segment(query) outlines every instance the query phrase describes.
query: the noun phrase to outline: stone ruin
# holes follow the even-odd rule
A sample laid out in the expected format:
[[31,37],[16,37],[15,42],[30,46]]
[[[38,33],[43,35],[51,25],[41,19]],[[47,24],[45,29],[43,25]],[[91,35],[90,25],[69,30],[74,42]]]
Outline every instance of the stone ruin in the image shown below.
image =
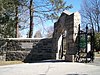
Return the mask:
[[1,51],[5,53],[6,53],[6,58],[4,59],[8,61],[11,60],[19,60],[27,62],[32,62],[42,60],[55,59],[57,60],[62,59],[68,61],[73,61],[74,59],[75,54],[76,54],[78,49],[77,48],[77,43],[76,43],[77,41],[78,29],[80,22],[80,16],[79,12],[71,13],[70,13],[67,11],[63,11],[60,17],[57,22],[54,23],[54,29],[53,38],[46,38],[34,39],[26,38],[28,39],[12,38],[4,39],[2,40],[6,40],[7,44],[1,48],[0,49],[3,49],[1,50],[0,51]]

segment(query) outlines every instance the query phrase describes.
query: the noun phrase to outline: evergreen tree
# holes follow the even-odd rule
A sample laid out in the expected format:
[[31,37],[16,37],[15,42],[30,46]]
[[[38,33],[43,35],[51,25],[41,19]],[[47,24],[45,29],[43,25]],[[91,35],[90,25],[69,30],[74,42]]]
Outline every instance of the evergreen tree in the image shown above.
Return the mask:
[[14,5],[12,0],[1,0],[0,3],[0,8],[1,6],[0,11],[0,37],[4,38],[11,37],[15,37],[15,25],[14,27],[15,23],[14,12]]

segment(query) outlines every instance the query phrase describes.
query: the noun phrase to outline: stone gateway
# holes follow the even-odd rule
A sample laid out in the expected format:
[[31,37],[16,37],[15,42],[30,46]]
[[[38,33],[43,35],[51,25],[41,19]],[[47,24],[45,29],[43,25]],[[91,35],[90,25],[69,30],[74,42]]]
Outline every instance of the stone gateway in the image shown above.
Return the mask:
[[28,38],[24,39],[18,38],[8,38],[0,39],[2,40],[0,41],[5,40],[6,45],[5,46],[1,46],[0,51],[0,52],[5,53],[6,53],[6,58],[4,58],[8,61],[15,60],[19,60],[27,62],[31,62],[43,60],[54,59],[58,60],[61,59],[68,61],[74,61],[74,57],[77,52],[77,46],[76,41],[77,43],[78,28],[80,24],[80,16],[79,12],[71,13],[67,11],[63,11],[57,22],[54,23],[54,28],[53,37],[51,38],[38,38],[40,39],[36,38],[37,39],[30,38],[32,39]]
[[71,13],[67,12],[69,11],[64,11],[61,15],[57,22],[54,24],[54,28],[53,41],[53,46],[55,47],[53,47],[56,53],[56,59],[62,59],[70,61],[71,61],[75,60],[73,59],[75,55],[77,52],[77,42],[76,44],[77,40],[77,37],[78,33],[79,29],[78,31],[79,27],[81,18],[79,12]]

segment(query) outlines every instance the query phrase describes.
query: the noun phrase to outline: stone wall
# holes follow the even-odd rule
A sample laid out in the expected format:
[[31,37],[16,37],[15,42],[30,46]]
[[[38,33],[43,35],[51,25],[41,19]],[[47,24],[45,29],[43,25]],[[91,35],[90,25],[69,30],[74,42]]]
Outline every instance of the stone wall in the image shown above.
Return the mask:
[[1,56],[0,54],[0,61],[5,61],[6,59],[6,54],[2,54]]
[[18,60],[26,62],[33,62],[38,61],[51,59],[55,59],[55,52],[53,51],[52,38],[47,38],[43,39],[9,39],[9,42],[7,39],[7,43],[8,42],[6,46],[4,47],[7,47],[3,49],[6,49],[2,51],[6,51],[6,59],[7,61],[11,61]]
[[53,52],[53,50],[52,39],[44,39],[40,40],[34,40],[37,42],[33,43],[33,48],[26,58],[25,61],[26,62],[27,61],[31,62],[33,60],[37,61],[42,60],[55,59],[55,52]]
[[6,61],[16,61],[16,60],[20,61],[24,61],[26,57],[29,53],[29,51],[8,51],[6,54]]

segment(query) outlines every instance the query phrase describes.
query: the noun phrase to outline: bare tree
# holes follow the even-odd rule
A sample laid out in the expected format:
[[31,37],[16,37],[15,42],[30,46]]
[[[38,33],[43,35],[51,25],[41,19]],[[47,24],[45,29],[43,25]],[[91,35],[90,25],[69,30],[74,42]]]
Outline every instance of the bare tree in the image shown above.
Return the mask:
[[51,27],[46,28],[47,33],[46,36],[47,37],[48,37],[52,38],[54,30],[53,26],[49,26]]
[[32,38],[33,30],[33,11],[34,13],[33,6],[33,0],[30,0],[30,29],[29,34],[29,38]]
[[40,30],[36,31],[36,32],[34,36],[34,38],[42,38],[42,35]]
[[37,20],[39,24],[42,23],[43,25],[43,21],[57,19],[58,17],[58,13],[63,11],[64,9],[68,9],[72,7],[71,5],[67,6],[65,6],[66,2],[65,4],[64,0],[30,0],[30,4],[29,8],[30,12],[30,25],[29,34],[29,38],[32,38],[34,24],[37,25],[33,22],[33,18],[39,18]]
[[16,11],[16,38],[18,38],[18,30],[19,32],[18,27],[19,29],[18,22],[18,7],[17,4],[15,9]]
[[[43,21],[44,22],[48,20],[58,19],[56,18],[58,18],[58,14],[62,12],[63,10],[67,9],[67,10],[73,6],[69,5],[66,5],[66,2],[63,0],[0,0],[0,18],[2,19],[3,23],[2,25],[4,26],[1,28],[1,25],[0,28],[2,31],[0,31],[1,36],[2,35],[6,35],[5,36],[8,34],[10,35],[8,36],[12,36],[8,33],[13,33],[12,35],[15,35],[12,37],[18,37],[19,33],[19,31],[22,32],[20,31],[26,28],[30,28],[26,30],[30,30],[25,32],[26,34],[28,31],[28,37],[31,38],[33,34],[33,30],[34,26],[38,25],[36,24],[41,25],[43,25]],[[4,20],[1,16],[3,14],[5,14],[9,16],[9,19],[15,20],[14,21],[14,22],[9,20],[9,22],[13,24],[12,25],[10,24],[8,26],[8,18],[6,15]],[[5,19],[7,23],[5,25]],[[6,29],[10,27],[11,27],[10,29]],[[15,30],[10,30],[13,28]],[[5,28],[5,30],[3,29],[2,28]],[[6,32],[7,34],[4,33]],[[8,31],[5,31],[6,30]],[[11,32],[8,32],[9,31]]]
[[84,24],[88,24],[88,23],[92,25],[96,31],[97,30],[99,33],[100,31],[100,0],[83,0],[83,3],[81,7],[81,12],[80,10],[82,17],[82,21]]

